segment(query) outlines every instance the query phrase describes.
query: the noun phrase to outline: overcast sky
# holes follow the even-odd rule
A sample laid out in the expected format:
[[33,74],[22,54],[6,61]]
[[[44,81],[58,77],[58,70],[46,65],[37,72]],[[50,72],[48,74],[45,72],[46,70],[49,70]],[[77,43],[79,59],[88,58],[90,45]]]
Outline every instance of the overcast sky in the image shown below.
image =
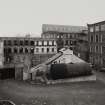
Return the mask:
[[81,25],[86,26],[88,22],[89,23],[92,23],[101,21],[105,20],[105,12],[104,14],[105,6],[105,0],[0,0],[0,36],[17,36],[20,34],[22,35],[28,33],[26,34],[30,33],[34,35],[35,36],[40,36],[42,27],[42,24],[54,24],[71,25]]

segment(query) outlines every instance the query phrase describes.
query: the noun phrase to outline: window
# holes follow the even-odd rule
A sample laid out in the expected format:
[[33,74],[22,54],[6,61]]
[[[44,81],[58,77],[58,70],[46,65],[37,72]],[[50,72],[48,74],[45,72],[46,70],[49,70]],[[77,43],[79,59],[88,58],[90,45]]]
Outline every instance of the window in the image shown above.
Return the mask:
[[77,43],[77,41],[74,41],[74,45],[78,44]]
[[66,34],[66,38],[68,38],[68,34]]
[[90,52],[92,52],[92,47],[90,45]]
[[42,48],[42,52],[44,52],[44,48]]
[[20,45],[24,45],[22,40],[20,40]]
[[31,54],[34,54],[34,48],[31,48],[30,51]]
[[73,41],[70,41],[70,45],[73,45]]
[[8,40],[8,45],[12,45],[11,40]]
[[14,45],[18,45],[18,41],[16,40],[14,40]]
[[93,42],[93,36],[91,34],[91,42]]
[[20,48],[19,51],[19,53],[23,53],[23,48]]
[[39,41],[39,46],[43,45],[42,44],[42,41]]
[[95,46],[91,46],[91,52],[95,52]]
[[18,52],[17,48],[14,48],[14,53],[18,53]]
[[63,38],[63,35],[61,33],[60,38]]
[[101,34],[101,41],[102,43],[103,36]]
[[54,34],[51,34],[50,37],[53,38],[54,38]]
[[66,40],[65,45],[68,45],[68,40]]
[[102,49],[102,53],[105,54],[105,46],[103,46]]
[[72,34],[70,34],[70,38],[72,38]]
[[39,44],[39,41],[36,41],[36,46],[40,45]]
[[93,32],[94,31],[94,27],[90,27],[90,32]]
[[58,36],[57,34],[57,38],[60,38],[59,34]]
[[98,46],[95,47],[95,51],[97,54],[98,50]]
[[68,34],[68,38],[70,38],[70,34]]
[[47,41],[47,46],[49,46],[49,41]]
[[99,31],[99,26],[95,26],[95,31]]
[[105,31],[105,24],[104,24],[102,25],[101,26],[101,31]]
[[101,55],[102,53],[102,45],[101,47]]
[[47,48],[47,54],[49,52],[49,48]]
[[26,39],[24,44],[26,45],[29,45],[29,41],[27,40]]
[[72,38],[75,38],[75,34],[72,34]]
[[12,53],[12,52],[11,48],[8,48],[8,53]]
[[54,46],[54,39],[52,42],[52,46]]
[[34,46],[34,41],[30,41],[30,45]]
[[96,42],[98,42],[98,35],[96,35]]
[[7,45],[6,40],[4,40],[4,46]]
[[52,52],[54,52],[54,48],[52,48]]
[[28,53],[28,49],[26,47],[25,49],[25,53]]
[[36,52],[39,52],[39,48],[36,48]]
[[4,50],[4,55],[7,54],[7,51],[5,47]]
[[42,46],[44,46],[44,41],[42,41]]

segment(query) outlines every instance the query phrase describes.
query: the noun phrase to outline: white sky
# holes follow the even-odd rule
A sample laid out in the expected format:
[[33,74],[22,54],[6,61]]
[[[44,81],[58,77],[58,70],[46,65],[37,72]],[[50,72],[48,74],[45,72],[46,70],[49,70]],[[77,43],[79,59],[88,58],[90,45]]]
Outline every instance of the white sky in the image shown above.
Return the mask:
[[35,36],[40,36],[41,32],[42,24],[53,24],[72,25],[87,25],[87,23],[92,23],[101,21],[105,20],[105,12],[104,14],[105,6],[105,0],[0,0],[0,36],[16,36],[20,34],[22,35],[28,33],[34,34],[32,35]]

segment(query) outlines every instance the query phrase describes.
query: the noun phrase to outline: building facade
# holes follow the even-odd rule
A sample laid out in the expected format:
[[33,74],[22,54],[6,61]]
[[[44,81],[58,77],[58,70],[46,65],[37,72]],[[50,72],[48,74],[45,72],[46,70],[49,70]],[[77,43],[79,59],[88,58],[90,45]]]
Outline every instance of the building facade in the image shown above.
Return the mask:
[[88,44],[88,38],[87,31],[87,27],[81,26],[75,26],[59,25],[43,24],[42,27],[42,38],[51,39],[55,39],[57,44],[57,51],[60,51],[58,50],[64,47],[69,47],[72,51],[73,49],[73,52],[81,58],[85,60],[86,61],[88,61],[86,57],[87,56],[86,54],[88,50],[87,46]]
[[88,38],[89,42],[90,54],[90,62],[95,65],[105,67],[105,21],[100,22],[91,24],[88,24]]
[[[1,54],[1,58],[2,57],[5,59],[1,61],[4,66],[4,69],[9,69],[7,74],[12,74],[15,79],[21,79],[26,78],[26,73],[27,75],[31,67],[36,66],[36,65],[41,63],[43,62],[54,55],[55,54],[57,53],[56,44],[55,40],[51,39],[46,39],[34,37],[1,37],[2,43],[1,45],[3,45],[1,49],[0,49],[3,54]],[[6,76],[8,77],[10,75]],[[5,73],[6,75],[6,70]],[[7,77],[2,77],[5,78]],[[11,69],[12,67],[12,71]],[[25,78],[24,76],[25,74]]]

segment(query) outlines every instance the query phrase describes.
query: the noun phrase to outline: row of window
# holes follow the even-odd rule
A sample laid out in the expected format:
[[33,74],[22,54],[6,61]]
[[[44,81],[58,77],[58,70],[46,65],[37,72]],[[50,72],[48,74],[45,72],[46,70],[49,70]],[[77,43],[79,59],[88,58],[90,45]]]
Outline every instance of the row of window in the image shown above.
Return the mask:
[[105,24],[100,25],[92,26],[90,28],[90,32],[92,32],[97,31],[95,32],[101,31],[105,31]]
[[[4,45],[7,46],[13,46],[11,45],[19,46],[23,46],[24,45],[28,46],[28,45],[32,46],[36,45],[34,46],[56,46],[56,41],[52,40],[54,41],[37,41],[33,42],[35,41],[23,40],[25,41],[21,40],[20,41],[16,40],[12,41],[13,40],[4,40]],[[72,45],[74,42],[74,44],[77,43],[70,40],[64,40],[64,44],[67,45]]]
[[37,48],[34,50],[38,53],[41,52],[42,53],[46,52],[47,53],[51,52],[55,52],[55,49],[53,48]]
[[50,34],[46,33],[48,34],[43,34],[42,37],[45,38],[60,38],[58,37],[65,38],[74,38],[78,37],[78,34],[73,33],[71,34],[52,34],[48,33]]
[[34,46],[34,41],[30,40],[32,41],[26,40],[4,40],[4,45],[29,45]]
[[97,42],[95,43],[99,42],[103,42],[102,41],[103,38],[101,34],[100,36],[98,35],[93,35],[95,36],[91,35],[90,38],[90,42]]
[[97,46],[90,46],[90,52],[94,53],[98,53],[102,54],[104,49],[102,48],[104,47],[100,46],[96,45]]
[[105,46],[101,46],[95,45],[97,46],[90,46],[90,52],[96,53],[105,54]]
[[57,43],[53,40],[54,41],[43,41],[45,40],[41,41],[36,41],[22,40],[18,41],[20,40],[12,40],[14,41],[10,40],[4,40],[4,45],[10,45],[8,46],[13,45],[17,45],[15,46],[20,45],[20,46],[24,45],[28,46],[29,45],[34,46],[34,45],[38,46],[42,45],[43,46],[45,45],[50,46],[48,45],[55,46],[56,44]]
[[101,64],[101,65],[105,62],[104,59],[100,58],[100,56],[90,56],[90,62],[93,64]]
[[4,48],[4,52],[5,56],[7,54],[15,53],[19,53],[22,54],[23,53],[27,53],[34,54],[34,52],[38,53],[39,52],[46,53],[51,52],[55,52],[55,49],[53,48],[34,48],[36,49],[32,48],[28,49],[29,48],[18,48],[20,49],[16,48]]
[[35,41],[35,45],[38,46],[55,46],[56,45],[56,41],[52,40],[54,41],[46,41],[42,40],[44,41]]
[[4,48],[4,54],[7,55],[5,54],[18,53],[27,53],[34,54],[34,48],[29,48],[31,49],[25,48],[18,48],[20,49],[16,48]]
[[76,41],[66,40],[65,41],[65,45],[76,45]]

